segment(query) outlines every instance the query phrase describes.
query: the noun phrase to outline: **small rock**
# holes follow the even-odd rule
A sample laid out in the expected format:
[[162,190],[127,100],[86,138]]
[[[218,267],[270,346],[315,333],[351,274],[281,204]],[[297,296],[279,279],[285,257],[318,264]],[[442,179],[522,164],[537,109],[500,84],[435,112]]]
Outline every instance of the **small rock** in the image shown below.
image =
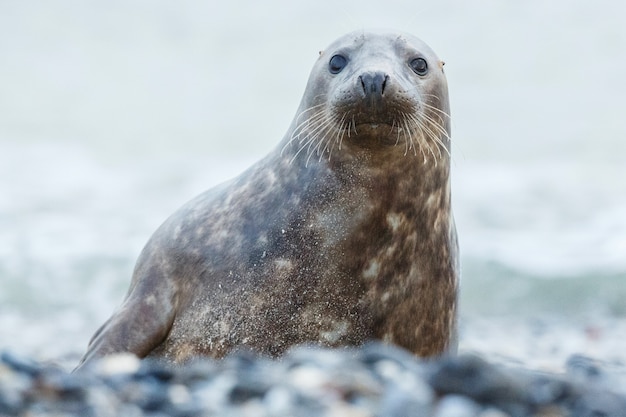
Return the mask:
[[455,395],[447,395],[440,400],[435,409],[434,417],[477,417],[481,408],[477,403],[466,397]]
[[120,374],[134,374],[140,369],[141,361],[135,356],[131,354],[116,354],[102,358],[97,364],[96,373],[105,376],[110,376]]
[[549,377],[546,375],[538,375],[531,379],[527,387],[529,401],[533,404],[540,406],[548,404],[557,403],[565,400],[571,396],[577,394],[576,389],[572,384],[554,377]]
[[24,358],[18,356],[12,353],[8,352],[2,352],[0,355],[0,361],[10,368],[18,372],[26,374],[30,376],[37,376],[41,371],[42,367],[35,362],[31,360]]
[[599,416],[606,417],[626,417],[626,399],[613,393],[605,391],[590,391],[573,400],[570,410],[570,415],[577,417],[595,417]]

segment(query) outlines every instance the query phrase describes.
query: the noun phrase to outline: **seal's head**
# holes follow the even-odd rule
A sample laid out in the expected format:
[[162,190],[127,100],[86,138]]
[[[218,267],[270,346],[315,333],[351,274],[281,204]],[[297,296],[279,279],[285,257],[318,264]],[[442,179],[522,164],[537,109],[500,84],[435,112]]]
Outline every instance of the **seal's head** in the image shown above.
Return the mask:
[[299,144],[301,152],[307,150],[310,158],[312,154],[330,157],[334,149],[346,146],[377,148],[400,145],[395,152],[420,154],[424,159],[436,161],[449,153],[449,109],[447,85],[443,69],[443,63],[427,45],[414,36],[407,34],[376,32],[353,32],[338,39],[321,53],[312,71],[298,113],[291,130],[290,144]]

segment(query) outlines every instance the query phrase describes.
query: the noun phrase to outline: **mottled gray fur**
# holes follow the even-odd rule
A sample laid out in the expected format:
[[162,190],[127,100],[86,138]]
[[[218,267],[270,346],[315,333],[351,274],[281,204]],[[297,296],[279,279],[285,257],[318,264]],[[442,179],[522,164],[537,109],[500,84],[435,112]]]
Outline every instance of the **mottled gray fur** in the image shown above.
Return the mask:
[[[356,32],[338,39],[323,52],[314,66],[298,112],[283,141],[266,157],[235,179],[199,196],[178,210],[156,231],[139,257],[127,298],[111,318],[96,332],[81,363],[116,352],[131,352],[141,357],[152,355],[180,363],[198,355],[221,357],[235,348],[248,347],[266,354],[278,355],[294,344],[309,342],[331,346],[356,345],[370,339],[382,339],[425,357],[453,350],[459,266],[455,228],[450,205],[450,125],[447,87],[442,63],[424,43],[407,34]],[[411,69],[411,62],[419,56],[428,63],[428,72],[422,76]],[[368,90],[367,75],[383,75],[382,91]],[[339,73],[329,71],[330,58],[338,54],[347,59]]]

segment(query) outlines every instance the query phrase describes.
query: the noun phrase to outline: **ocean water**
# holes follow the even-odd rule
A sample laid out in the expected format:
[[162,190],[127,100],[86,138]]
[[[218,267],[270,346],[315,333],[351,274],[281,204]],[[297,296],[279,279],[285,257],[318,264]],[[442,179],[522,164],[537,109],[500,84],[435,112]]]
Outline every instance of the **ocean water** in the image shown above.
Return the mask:
[[23,2],[0,1],[0,346],[45,359],[72,357],[83,351],[90,336],[120,303],[126,291],[136,257],[149,236],[170,213],[199,192],[236,175],[275,146],[291,122],[317,52],[343,33],[369,27],[385,27],[410,32],[426,40],[446,63],[453,117],[453,201],[461,245],[463,270],[461,317],[559,317],[569,320],[626,316],[626,82],[626,47],[625,6],[611,0],[555,2],[439,1],[319,1],[303,4],[278,0],[226,4],[209,2],[32,0]]

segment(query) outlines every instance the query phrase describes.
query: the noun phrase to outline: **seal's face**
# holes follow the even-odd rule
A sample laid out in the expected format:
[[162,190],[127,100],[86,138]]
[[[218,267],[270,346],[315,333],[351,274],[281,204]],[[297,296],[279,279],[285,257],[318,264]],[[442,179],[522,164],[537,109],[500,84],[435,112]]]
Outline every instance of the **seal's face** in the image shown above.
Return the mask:
[[413,36],[381,33],[353,33],[340,38],[322,52],[312,71],[302,103],[292,131],[291,143],[299,142],[301,151],[308,150],[309,157],[313,154],[330,157],[334,149],[341,149],[342,145],[375,148],[400,145],[400,152],[424,156],[424,161],[440,159],[449,150],[449,108],[446,82],[442,62],[427,45]]

